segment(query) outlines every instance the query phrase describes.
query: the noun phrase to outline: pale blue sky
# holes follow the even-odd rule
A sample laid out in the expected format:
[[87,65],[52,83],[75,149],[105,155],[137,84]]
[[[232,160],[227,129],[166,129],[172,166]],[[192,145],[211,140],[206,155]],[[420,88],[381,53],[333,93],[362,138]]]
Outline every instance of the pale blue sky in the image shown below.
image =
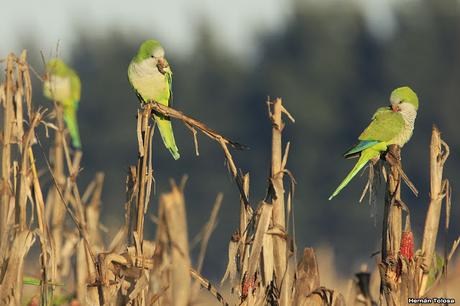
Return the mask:
[[75,1],[53,0],[28,1],[26,7],[23,1],[10,1],[3,3],[0,12],[2,23],[0,30],[0,57],[11,51],[19,52],[22,47],[18,43],[26,33],[31,33],[39,44],[40,49],[47,53],[54,51],[59,39],[61,55],[66,55],[75,38],[75,30],[82,25],[85,30],[101,34],[115,27],[124,31],[128,34],[135,32],[150,37],[154,35],[167,47],[177,52],[186,52],[190,50],[197,25],[204,20],[208,20],[221,41],[233,52],[251,51],[254,34],[263,31],[274,31],[280,28],[291,12],[291,3],[295,1],[315,3],[319,5],[333,5],[338,2],[359,3],[366,14],[368,23],[377,35],[386,36],[394,29],[390,4],[398,0],[228,0],[167,0],[163,1],[147,0],[81,0]]
[[0,12],[0,19],[2,23],[0,30],[0,54],[4,56],[7,51],[19,51],[18,40],[27,33],[31,32],[45,53],[55,49],[56,43],[60,39],[60,48],[65,55],[67,45],[71,45],[75,38],[74,32],[82,23],[85,30],[101,33],[115,27],[122,29],[127,33],[138,32],[147,35],[151,32],[165,45],[178,51],[182,50],[187,51],[192,44],[196,27],[204,18],[209,20],[222,41],[226,42],[234,51],[246,50],[254,33],[262,29],[274,30],[283,24],[290,11],[290,1],[284,0],[224,0],[172,0],[166,1],[142,0],[120,1],[92,0],[65,1],[61,0],[29,1],[26,8],[23,1],[8,1],[8,4],[3,3]]

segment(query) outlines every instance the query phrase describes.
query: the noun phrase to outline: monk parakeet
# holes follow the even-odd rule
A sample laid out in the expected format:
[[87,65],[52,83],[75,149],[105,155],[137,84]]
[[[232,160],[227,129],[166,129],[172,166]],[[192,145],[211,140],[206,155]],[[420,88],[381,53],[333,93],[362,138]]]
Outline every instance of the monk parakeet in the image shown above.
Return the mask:
[[[128,69],[128,78],[131,85],[135,91],[140,101],[144,104],[150,100],[155,101],[164,105],[169,106],[172,95],[172,72],[168,62],[165,57],[165,53],[164,49],[158,41],[154,40],[147,40],[141,44],[137,53],[130,62]],[[164,145],[170,152],[175,160],[180,158],[179,150],[176,145],[170,118],[158,114],[154,114],[154,119],[159,129]]]
[[411,138],[419,104],[418,98],[415,92],[410,88],[406,86],[397,88],[391,93],[390,100],[390,106],[379,108],[373,116],[370,124],[359,136],[359,143],[344,153],[344,157],[348,158],[358,156],[360,156],[355,166],[346,177],[329,198],[329,201],[338,194],[350,181],[366,164],[370,160],[378,160],[381,154],[386,152],[388,146],[392,144],[398,145],[401,147]]
[[70,134],[73,146],[77,149],[81,149],[81,144],[77,119],[77,114],[78,104],[80,99],[81,85],[80,79],[75,71],[64,63],[61,59],[52,59],[47,62],[46,67],[47,74],[46,75],[43,88],[44,94],[47,98],[54,100],[62,105],[63,109],[63,114],[65,122]]

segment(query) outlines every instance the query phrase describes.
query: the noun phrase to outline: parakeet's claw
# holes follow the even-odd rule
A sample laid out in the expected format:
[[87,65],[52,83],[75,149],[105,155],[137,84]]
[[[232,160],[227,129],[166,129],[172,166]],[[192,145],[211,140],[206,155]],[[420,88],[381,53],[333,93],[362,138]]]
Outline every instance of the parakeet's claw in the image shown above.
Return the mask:
[[138,91],[135,91],[135,93],[137,97],[141,103],[140,104],[141,109],[143,109],[145,104],[147,104],[147,100],[146,102],[143,97],[140,95]]
[[401,161],[401,156],[399,156],[401,155],[397,156],[392,152],[392,150],[389,150],[388,152],[391,156],[391,157],[397,161]]

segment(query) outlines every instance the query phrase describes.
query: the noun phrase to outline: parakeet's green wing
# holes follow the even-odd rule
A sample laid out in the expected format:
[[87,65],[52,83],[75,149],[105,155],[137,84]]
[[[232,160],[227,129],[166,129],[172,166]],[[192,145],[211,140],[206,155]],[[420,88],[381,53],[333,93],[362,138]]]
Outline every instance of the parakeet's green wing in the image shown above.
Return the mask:
[[358,143],[358,144],[353,146],[344,153],[343,156],[346,158],[351,158],[359,156],[359,153],[366,149],[371,147],[380,142],[381,141],[375,140],[363,140]]
[[[175,142],[175,139],[170,118],[165,117],[161,115],[155,115],[154,117],[165,145],[175,160],[179,159],[180,157],[179,151]],[[169,69],[164,69],[164,73],[166,80],[168,84],[169,95],[169,99],[166,101],[158,101],[161,103],[165,104],[169,106],[172,100],[172,71]]]
[[360,153],[360,157],[355,166],[341,183],[329,198],[329,200],[336,196],[351,180],[367,163],[370,160],[379,156],[381,152],[386,151],[388,142],[390,141],[400,133],[404,127],[404,120],[401,114],[394,112],[387,107],[383,107],[378,109],[373,116],[370,124],[362,133],[359,137],[360,143],[346,152],[344,156],[348,157]]
[[361,134],[358,139],[362,141],[371,140],[376,141],[387,142],[391,140],[399,134],[403,130],[404,126],[404,120],[401,114],[397,112],[393,112],[390,108],[379,108],[375,114],[374,113],[373,119],[370,124]]
[[168,70],[165,70],[165,75],[169,88],[170,98],[169,96],[168,106],[172,106],[173,104],[173,100],[172,83],[172,72],[169,68]]
[[81,147],[81,143],[78,124],[77,116],[77,112],[80,99],[81,91],[81,83],[80,79],[74,70],[69,69],[69,74],[71,85],[71,95],[70,99],[63,101],[64,113],[64,118],[70,134],[73,146],[78,149],[82,148]]
[[373,146],[380,142],[385,142],[389,141],[399,134],[404,127],[404,121],[401,115],[392,111],[387,107],[383,107],[378,109],[373,116],[370,124],[362,133],[359,137],[360,142],[346,151],[343,155],[347,158],[354,157],[364,150]]
[[77,104],[80,100],[81,90],[81,83],[80,79],[74,70],[70,70],[71,77],[70,75],[71,82],[71,86],[72,90],[71,89],[72,100],[76,102],[73,103]]

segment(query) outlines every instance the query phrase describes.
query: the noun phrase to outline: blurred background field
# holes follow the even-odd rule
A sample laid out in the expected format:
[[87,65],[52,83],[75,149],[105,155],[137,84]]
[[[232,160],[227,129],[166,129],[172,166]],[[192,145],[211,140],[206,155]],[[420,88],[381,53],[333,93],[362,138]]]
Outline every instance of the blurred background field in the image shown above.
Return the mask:
[[[422,193],[416,199],[404,185],[403,197],[412,211],[412,224],[416,239],[421,236],[428,202],[429,179],[429,142],[432,123],[438,125],[452,151],[445,172],[453,187],[453,207],[450,241],[460,232],[460,208],[455,204],[458,195],[460,138],[458,134],[460,106],[460,2],[451,0],[439,1],[250,1],[177,1],[161,4],[149,1],[93,1],[63,2],[47,0],[29,5],[26,12],[19,2],[9,2],[0,12],[3,26],[0,30],[0,59],[10,52],[28,48],[30,62],[36,70],[43,72],[40,50],[48,58],[55,55],[57,45],[61,57],[77,70],[82,80],[82,97],[78,115],[84,152],[79,184],[86,187],[96,171],[105,171],[106,179],[103,192],[102,221],[112,236],[122,223],[126,173],[129,165],[136,162],[135,118],[138,102],[127,81],[126,69],[140,42],[151,37],[162,41],[174,73],[174,107],[202,120],[231,138],[249,146],[251,150],[239,152],[234,156],[243,170],[251,173],[251,198],[255,202],[264,197],[269,164],[270,126],[266,114],[266,97],[281,97],[297,121],[287,125],[284,138],[292,141],[289,165],[298,183],[295,196],[297,245],[302,246],[325,246],[334,253],[339,275],[348,276],[357,270],[362,262],[373,263],[370,255],[379,249],[384,185],[379,186],[376,207],[357,203],[366,178],[357,179],[337,198],[330,202],[326,199],[354,162],[342,160],[341,153],[352,145],[376,108],[387,104],[390,91],[399,85],[409,85],[419,94],[420,104],[414,135],[403,151],[405,171]],[[209,243],[203,274],[216,281],[225,271],[228,241],[238,222],[238,196],[227,172],[221,151],[205,137],[200,137],[200,156],[196,158],[190,131],[177,121],[174,128],[182,158],[175,162],[160,144],[154,162],[157,194],[166,189],[170,176],[178,181],[183,174],[190,175],[185,192],[190,235],[197,234],[207,219],[216,194],[222,190],[224,197],[217,227]],[[35,79],[33,103],[52,106],[42,95],[39,81]],[[154,237],[153,225],[149,223],[146,232],[146,238]]]

